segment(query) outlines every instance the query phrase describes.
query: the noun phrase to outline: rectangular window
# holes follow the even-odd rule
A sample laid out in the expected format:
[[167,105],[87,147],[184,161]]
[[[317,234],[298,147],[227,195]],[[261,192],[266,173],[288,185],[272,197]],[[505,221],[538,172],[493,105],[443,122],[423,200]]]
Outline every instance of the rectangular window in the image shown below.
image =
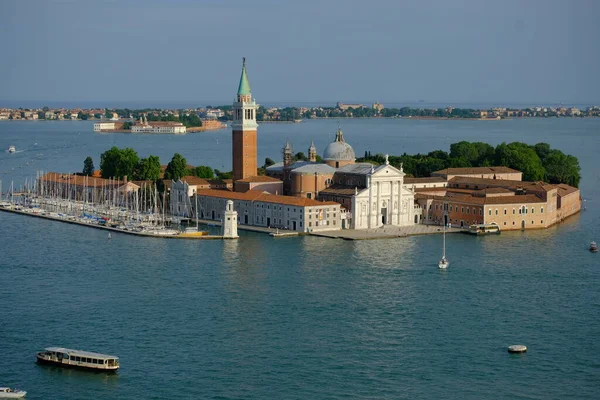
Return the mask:
[[461,207],[461,213],[464,213],[464,207]]
[[507,215],[507,209],[504,209],[504,215]]
[[543,214],[544,213],[544,209],[542,206],[540,212],[541,213]]
[[533,207],[531,208],[531,212],[533,215],[535,211]]
[[312,222],[309,222],[309,225],[307,226],[311,227],[312,226]]
[[512,212],[512,214],[515,215],[515,210],[513,207]]
[[489,214],[491,217],[492,213],[492,211],[490,208],[489,210]]
[[495,209],[495,215],[498,215],[498,209]]

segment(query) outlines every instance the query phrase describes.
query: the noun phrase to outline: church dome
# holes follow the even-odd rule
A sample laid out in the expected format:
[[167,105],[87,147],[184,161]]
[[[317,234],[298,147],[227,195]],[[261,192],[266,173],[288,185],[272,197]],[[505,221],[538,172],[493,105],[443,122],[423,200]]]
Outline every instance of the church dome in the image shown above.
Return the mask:
[[339,129],[338,129],[335,140],[326,147],[323,154],[323,161],[349,161],[353,163],[355,160],[355,153],[353,149],[349,144],[344,141],[343,132]]

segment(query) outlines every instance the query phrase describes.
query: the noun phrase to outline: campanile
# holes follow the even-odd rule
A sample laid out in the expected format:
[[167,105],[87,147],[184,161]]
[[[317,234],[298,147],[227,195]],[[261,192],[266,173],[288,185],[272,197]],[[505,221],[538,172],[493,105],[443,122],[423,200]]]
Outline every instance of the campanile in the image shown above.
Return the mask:
[[233,104],[232,111],[233,115],[232,128],[232,143],[233,177],[234,181],[257,175],[257,133],[256,112],[258,107],[255,101],[252,97],[246,70],[245,58],[243,58],[243,63],[241,76],[238,88],[237,97]]

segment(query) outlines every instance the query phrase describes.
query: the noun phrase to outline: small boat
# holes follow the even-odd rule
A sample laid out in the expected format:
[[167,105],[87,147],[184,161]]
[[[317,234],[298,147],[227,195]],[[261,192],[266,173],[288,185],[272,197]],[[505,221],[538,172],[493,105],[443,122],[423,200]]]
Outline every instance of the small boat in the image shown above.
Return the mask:
[[45,351],[36,353],[37,362],[41,363],[70,368],[74,368],[104,372],[116,372],[119,368],[119,358],[115,356],[85,351],[71,349],[58,347],[47,347]]
[[594,253],[598,252],[598,247],[596,243],[597,242],[592,241],[590,244],[589,251]]
[[27,392],[25,391],[15,389],[11,389],[6,387],[0,387],[0,398],[24,398]]
[[108,234],[108,239],[111,239],[112,237],[110,231]]
[[466,231],[467,233],[475,235],[501,234],[500,233],[500,229],[498,225],[494,223],[490,224],[480,224],[470,225],[468,231]]
[[449,262],[445,254],[445,231],[446,226],[444,224],[443,237],[443,252],[441,260],[438,263],[438,268],[441,269],[447,269],[449,265]]
[[16,150],[15,146],[11,145],[10,147],[9,145],[8,152],[9,153],[15,153],[16,151]]

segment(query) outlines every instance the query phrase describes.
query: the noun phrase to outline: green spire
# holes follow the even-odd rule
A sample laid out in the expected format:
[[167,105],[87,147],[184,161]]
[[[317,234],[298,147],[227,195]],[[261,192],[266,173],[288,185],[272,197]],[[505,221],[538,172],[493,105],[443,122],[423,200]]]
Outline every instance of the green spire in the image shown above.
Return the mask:
[[246,69],[245,56],[243,59],[243,63],[242,72],[238,89],[238,95],[251,95],[251,92],[249,82],[247,76]]

